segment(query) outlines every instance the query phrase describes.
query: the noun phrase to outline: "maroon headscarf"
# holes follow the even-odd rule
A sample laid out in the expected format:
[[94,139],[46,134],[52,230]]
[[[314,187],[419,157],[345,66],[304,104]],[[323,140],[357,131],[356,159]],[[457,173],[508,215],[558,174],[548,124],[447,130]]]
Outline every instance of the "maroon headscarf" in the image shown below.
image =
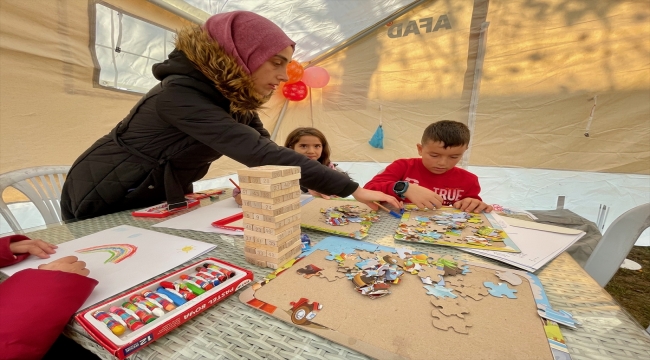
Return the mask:
[[250,74],[259,68],[266,61],[288,46],[295,47],[295,43],[275,24],[262,16],[246,11],[234,11],[211,16],[204,25],[211,38],[215,40],[226,52],[234,57],[238,63]]

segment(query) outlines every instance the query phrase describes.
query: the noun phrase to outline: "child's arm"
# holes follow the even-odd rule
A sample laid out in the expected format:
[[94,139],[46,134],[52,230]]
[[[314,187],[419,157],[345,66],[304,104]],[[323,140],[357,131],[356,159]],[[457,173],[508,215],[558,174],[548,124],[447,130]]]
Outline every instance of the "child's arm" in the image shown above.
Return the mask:
[[[364,188],[383,192],[400,200],[404,200],[395,193],[394,188],[396,182],[404,180],[408,169],[408,163],[404,160],[397,160],[390,165],[382,172],[378,174],[364,186]],[[403,196],[419,208],[427,208],[432,209],[441,207],[443,200],[438,194],[428,189],[415,184],[409,184],[409,187]]]
[[493,208],[489,205],[482,201],[481,197],[479,196],[480,192],[480,187],[478,179],[475,175],[469,186],[465,190],[465,194],[464,198],[454,203],[452,206],[463,211],[470,212],[479,213],[484,211],[487,212],[491,212]]
[[23,260],[31,254],[43,258],[48,258],[49,254],[53,254],[57,246],[45,242],[41,240],[31,240],[27,237],[23,235],[13,235],[0,238],[0,267],[10,266]]

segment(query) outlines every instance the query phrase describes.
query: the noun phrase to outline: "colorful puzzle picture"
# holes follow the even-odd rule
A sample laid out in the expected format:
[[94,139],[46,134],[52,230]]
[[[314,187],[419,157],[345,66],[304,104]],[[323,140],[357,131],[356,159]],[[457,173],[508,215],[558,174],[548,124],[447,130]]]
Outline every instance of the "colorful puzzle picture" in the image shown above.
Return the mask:
[[[318,243],[296,260],[284,266],[240,294],[241,301],[271,316],[377,359],[418,359],[443,357],[447,359],[552,359],[562,351],[561,346],[551,347],[547,336],[549,323],[541,320],[538,309],[540,303],[548,304],[539,280],[532,274],[489,265],[465,262],[451,256],[397,249],[336,237],[329,237]],[[556,342],[561,345],[562,338],[559,329],[553,328],[552,332]]]
[[320,198],[311,198],[302,202],[301,223],[301,227],[347,237],[358,239],[362,239],[366,237],[372,224],[379,220],[379,215],[374,211],[364,204],[353,200],[327,200]]
[[436,210],[421,210],[411,205],[406,205],[404,214],[394,236],[396,240],[448,246],[510,252],[520,252],[518,247],[499,225],[492,215],[485,213],[478,214],[465,212],[449,207]]

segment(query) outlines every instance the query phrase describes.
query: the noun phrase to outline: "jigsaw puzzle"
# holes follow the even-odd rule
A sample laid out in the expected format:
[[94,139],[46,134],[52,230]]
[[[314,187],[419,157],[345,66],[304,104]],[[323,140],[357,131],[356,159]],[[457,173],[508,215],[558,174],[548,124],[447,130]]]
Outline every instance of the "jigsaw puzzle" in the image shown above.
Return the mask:
[[446,207],[436,210],[421,210],[413,205],[406,205],[404,214],[394,236],[395,240],[459,247],[463,247],[487,250],[514,252],[521,252],[516,245],[501,228],[493,216],[488,213],[479,214],[464,212],[454,208]]
[[357,239],[362,239],[366,237],[371,226],[375,222],[379,221],[379,216],[377,212],[371,209],[365,204],[352,200],[326,200],[322,198],[313,198],[302,203],[301,218],[301,226],[305,228]]

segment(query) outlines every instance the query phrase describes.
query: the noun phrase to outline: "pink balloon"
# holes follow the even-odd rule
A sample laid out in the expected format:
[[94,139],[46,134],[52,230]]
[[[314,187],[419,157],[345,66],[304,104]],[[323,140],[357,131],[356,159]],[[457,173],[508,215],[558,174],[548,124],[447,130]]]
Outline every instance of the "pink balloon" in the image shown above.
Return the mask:
[[327,85],[330,79],[330,77],[326,69],[319,67],[313,66],[315,67],[310,67],[305,69],[303,74],[302,81],[308,86],[315,88],[321,88]]

